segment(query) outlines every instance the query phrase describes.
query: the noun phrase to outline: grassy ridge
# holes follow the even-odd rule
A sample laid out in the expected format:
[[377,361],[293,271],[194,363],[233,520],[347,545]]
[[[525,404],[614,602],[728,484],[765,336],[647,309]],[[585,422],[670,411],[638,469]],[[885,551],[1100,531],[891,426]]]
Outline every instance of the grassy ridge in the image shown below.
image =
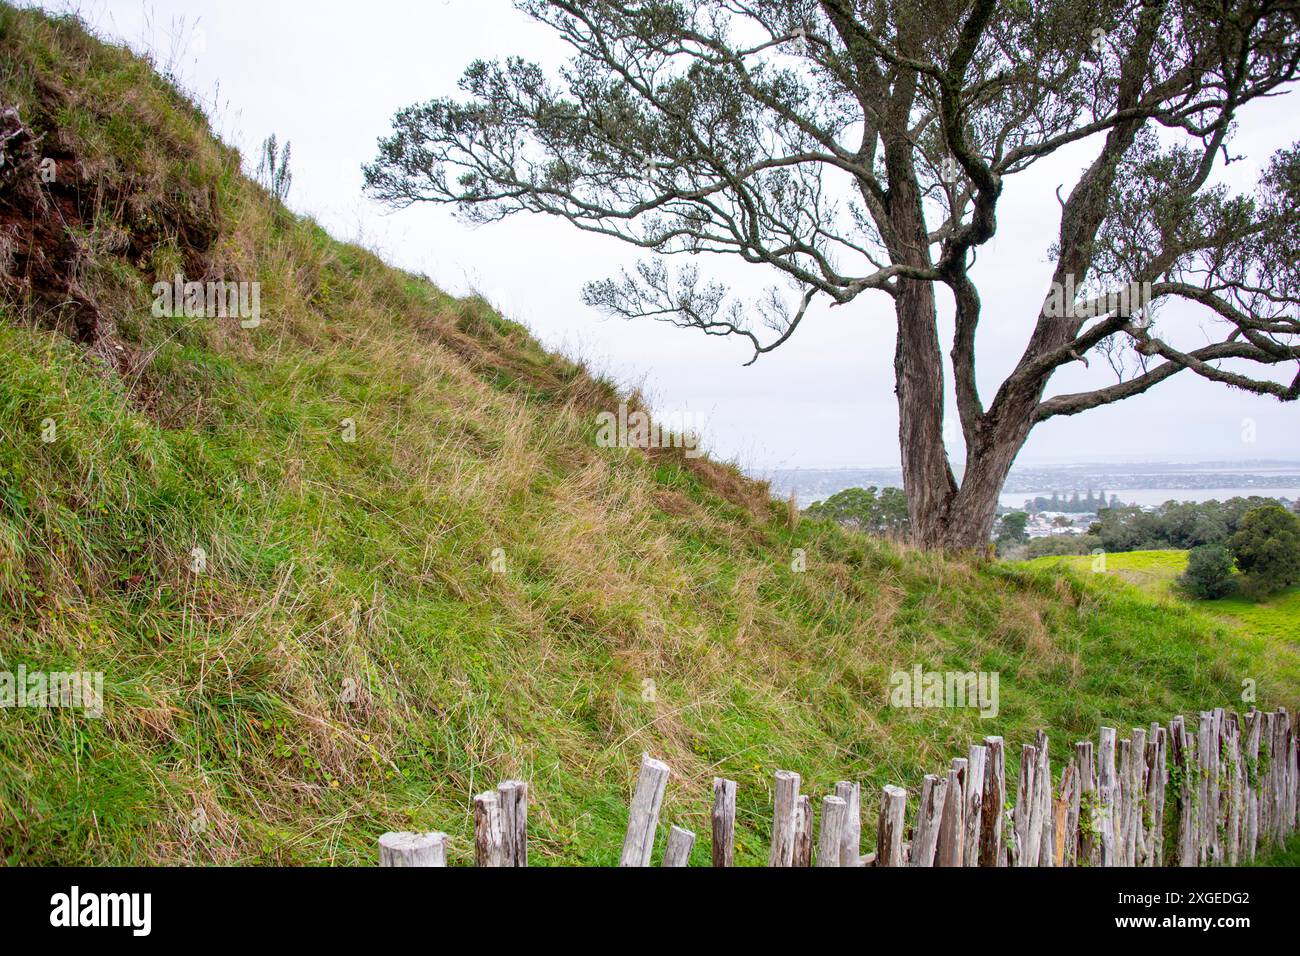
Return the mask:
[[[1262,705],[1297,700],[1296,656],[1176,607],[1071,571],[998,565],[926,554],[789,516],[733,468],[676,454],[596,448],[595,412],[618,402],[616,391],[474,299],[457,300],[288,214],[239,173],[239,156],[211,138],[204,119],[138,58],[88,37],[78,22],[0,6],[0,38],[13,65],[0,75],[0,98],[76,156],[109,203],[81,225],[85,290],[108,319],[94,349],[70,342],[58,322],[15,295],[0,312],[0,669],[103,671],[107,695],[103,720],[60,710],[0,710],[0,858],[10,863],[371,863],[376,835],[388,829],[446,829],[457,863],[472,854],[470,796],[509,776],[532,782],[531,849],[537,863],[615,862],[638,754],[649,749],[674,768],[662,819],[705,833],[711,777],[738,780],[738,862],[765,860],[773,770],[795,768],[818,795],[844,777],[914,786],[981,735],[1003,733],[1011,755],[1041,725],[1059,742],[1094,734],[1100,720],[1138,723],[1233,702],[1243,674],[1259,678]],[[201,258],[211,275],[262,282],[262,324],[151,316],[150,284]],[[973,711],[889,709],[889,674],[917,663],[929,669],[1000,671],[1001,714],[986,721]],[[151,209],[159,231],[120,251],[127,207]],[[214,241],[202,249],[175,221],[209,222]]]

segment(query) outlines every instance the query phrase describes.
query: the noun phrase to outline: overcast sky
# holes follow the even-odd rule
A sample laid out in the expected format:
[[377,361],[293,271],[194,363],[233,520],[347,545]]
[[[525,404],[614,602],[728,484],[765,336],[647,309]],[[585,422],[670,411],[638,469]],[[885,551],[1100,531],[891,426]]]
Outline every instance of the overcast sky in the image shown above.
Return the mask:
[[[459,224],[447,208],[426,206],[391,213],[361,196],[361,165],[371,160],[394,111],[412,103],[457,93],[456,82],[470,60],[517,54],[553,64],[564,52],[552,33],[517,12],[507,0],[370,0],[366,3],[227,0],[90,0],[80,3],[44,3],[48,10],[74,9],[103,35],[155,53],[207,107],[218,133],[250,157],[270,132],[292,143],[292,209],[313,216],[336,237],[363,242],[393,263],[428,275],[449,292],[479,291],[510,317],[525,323],[547,344],[585,357],[623,383],[640,385],[662,412],[684,412],[704,421],[710,449],[755,471],[784,467],[887,466],[898,464],[891,302],[884,294],[811,315],[788,343],[749,367],[745,344],[659,324],[605,318],[580,302],[583,281],[612,275],[636,259],[636,249],[576,231],[565,222],[529,217],[477,228]],[[1228,390],[1184,372],[1136,399],[1037,426],[1020,458],[1022,462],[1300,458],[1300,407]],[[1010,179],[999,208],[999,234],[981,250],[975,274],[985,306],[978,342],[980,383],[987,400],[1019,355],[1051,272],[1045,251],[1058,230],[1056,188],[1071,185],[1095,153],[1095,142],[1085,142]],[[1274,148],[1300,139],[1300,92],[1244,110],[1233,151],[1247,158],[1231,167],[1231,183],[1252,184]],[[1111,382],[1093,360],[1091,372],[1075,365],[1052,380],[1051,392],[1074,391]],[[773,282],[772,274],[739,264],[718,273],[758,292]],[[1255,442],[1242,441],[1252,419]],[[950,315],[950,296],[940,292],[942,307]]]

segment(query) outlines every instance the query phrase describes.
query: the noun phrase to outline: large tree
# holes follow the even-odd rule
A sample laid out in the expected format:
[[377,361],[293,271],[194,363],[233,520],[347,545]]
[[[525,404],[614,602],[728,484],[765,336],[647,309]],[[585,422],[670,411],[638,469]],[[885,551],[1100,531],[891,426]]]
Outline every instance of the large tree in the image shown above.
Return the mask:
[[[523,211],[558,215],[583,230],[618,238],[656,253],[630,274],[588,284],[585,299],[621,317],[647,316],[750,342],[755,358],[787,341],[817,299],[841,306],[868,292],[891,297],[897,324],[895,366],[902,466],[913,535],[926,546],[975,547],[988,541],[1000,489],[1029,432],[1038,422],[1130,398],[1184,370],[1225,385],[1290,401],[1300,394],[1300,146],[1277,153],[1253,188],[1233,193],[1211,176],[1234,159],[1229,139],[1243,104],[1284,91],[1300,65],[1300,4],[1254,0],[819,0],[665,0],[635,3],[520,0],[516,6],[557,31],[573,54],[556,76],[521,58],[471,64],[462,81],[464,100],[438,99],[401,110],[366,174],[369,192],[396,207],[420,201],[455,204],[473,222],[490,222]],[[977,388],[975,346],[982,301],[970,273],[977,251],[995,234],[1004,182],[1072,143],[1092,150],[1090,163],[1060,202],[1051,284],[1023,312],[1029,336],[1020,361],[989,400]],[[781,274],[787,284],[744,303],[718,282],[702,279],[694,260],[674,269],[670,256],[728,252]],[[959,485],[943,442],[945,368],[936,311],[939,286],[951,295],[956,319],[949,355],[967,461]],[[1100,354],[1116,376],[1087,392],[1048,395],[1056,370]],[[1181,300],[1206,315],[1205,323],[1155,322],[1169,300]],[[1146,282],[1150,296],[1114,294]]]

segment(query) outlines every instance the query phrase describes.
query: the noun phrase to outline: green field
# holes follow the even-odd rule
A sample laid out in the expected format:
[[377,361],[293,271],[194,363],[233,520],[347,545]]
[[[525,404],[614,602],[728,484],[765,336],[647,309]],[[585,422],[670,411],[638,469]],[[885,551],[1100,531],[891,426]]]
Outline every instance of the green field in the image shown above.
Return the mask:
[[[595,415],[628,398],[580,364],[544,351],[529,333],[476,298],[461,300],[288,212],[241,172],[241,157],[212,136],[204,115],[138,57],[89,37],[75,20],[0,5],[0,101],[77,159],[94,205],[64,204],[83,250],[77,287],[103,314],[101,339],[75,343],[48,307],[0,306],[0,669],[102,671],[104,718],[59,709],[15,708],[0,712],[0,861],[12,864],[371,864],[385,830],[446,830],[455,864],[472,859],[472,796],[510,777],[531,782],[530,857],[534,863],[616,863],[640,753],[650,751],[673,767],[661,821],[707,833],[713,776],[737,780],[737,862],[766,860],[775,769],[795,769],[818,798],[844,778],[914,787],[988,733],[1006,737],[1010,781],[1021,746],[1041,727],[1061,742],[1095,736],[1102,721],[1131,726],[1237,702],[1243,677],[1258,679],[1260,707],[1300,702],[1300,651],[1283,635],[1258,633],[1087,572],[922,552],[793,516],[732,466],[666,449],[598,448]],[[153,317],[150,287],[180,271],[261,282],[262,320],[256,329],[225,319]],[[1000,713],[985,721],[973,709],[890,707],[890,675],[912,667],[1000,673]],[[874,826],[874,799],[866,797],[866,840]]]
[[1182,550],[1165,550],[1105,554],[1103,564],[1100,558],[1089,555],[1039,558],[1023,563],[1027,567],[1043,568],[1065,566],[1077,572],[1094,573],[1123,581],[1141,591],[1164,601],[1202,613],[1256,642],[1269,653],[1276,651],[1281,661],[1287,659],[1291,651],[1300,646],[1300,587],[1294,587],[1261,601],[1236,595],[1214,600],[1196,600],[1183,596],[1175,585],[1177,577],[1186,569],[1187,552]]

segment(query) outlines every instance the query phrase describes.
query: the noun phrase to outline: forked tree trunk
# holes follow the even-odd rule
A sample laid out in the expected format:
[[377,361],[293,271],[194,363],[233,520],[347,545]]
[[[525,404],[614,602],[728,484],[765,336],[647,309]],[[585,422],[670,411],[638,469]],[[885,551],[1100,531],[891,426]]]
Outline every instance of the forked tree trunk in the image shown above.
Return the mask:
[[900,425],[900,446],[904,484],[914,542],[923,547],[955,550],[984,549],[990,540],[999,496],[1013,462],[1031,429],[1039,394],[1013,395],[1004,403],[996,420],[983,420],[974,441],[967,449],[966,467],[959,487],[952,473],[943,442],[944,367],[938,339],[933,286],[923,282],[904,282],[896,302],[898,329],[895,364]]

